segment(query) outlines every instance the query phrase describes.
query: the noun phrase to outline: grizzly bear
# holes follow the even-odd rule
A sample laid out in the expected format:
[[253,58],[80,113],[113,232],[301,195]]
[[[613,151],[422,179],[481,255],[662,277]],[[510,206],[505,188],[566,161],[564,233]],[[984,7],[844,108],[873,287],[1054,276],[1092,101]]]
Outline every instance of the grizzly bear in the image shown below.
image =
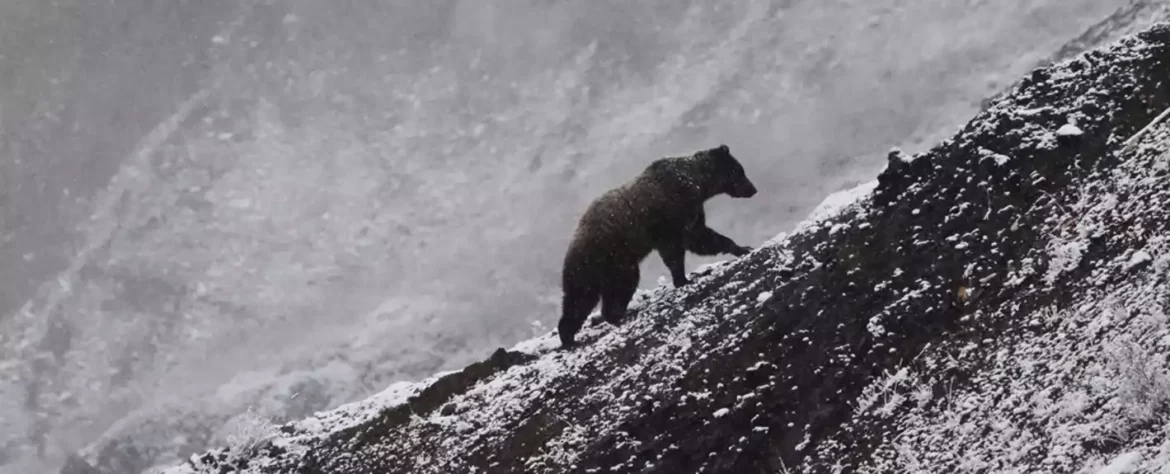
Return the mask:
[[563,348],[574,345],[574,337],[600,299],[603,317],[609,323],[619,326],[640,281],[639,265],[652,250],[656,250],[671,274],[675,288],[689,284],[684,268],[685,251],[701,255],[731,254],[739,257],[750,252],[752,248],[741,245],[706,226],[704,202],[722,193],[735,198],[750,198],[758,192],[726,144],[688,156],[662,158],[654,161],[634,179],[601,195],[588,206],[580,220],[564,258],[562,278],[563,299],[558,331]]

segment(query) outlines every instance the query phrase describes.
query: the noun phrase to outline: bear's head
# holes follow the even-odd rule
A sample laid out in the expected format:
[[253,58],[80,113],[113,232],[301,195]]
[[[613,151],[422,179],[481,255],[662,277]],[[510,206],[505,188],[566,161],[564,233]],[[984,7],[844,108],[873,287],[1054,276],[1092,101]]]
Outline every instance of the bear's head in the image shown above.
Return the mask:
[[750,198],[756,194],[757,190],[751,181],[746,176],[744,168],[731,153],[727,145],[722,144],[718,147],[705,151],[706,158],[709,162],[710,177],[713,191],[717,193],[724,193],[734,198]]

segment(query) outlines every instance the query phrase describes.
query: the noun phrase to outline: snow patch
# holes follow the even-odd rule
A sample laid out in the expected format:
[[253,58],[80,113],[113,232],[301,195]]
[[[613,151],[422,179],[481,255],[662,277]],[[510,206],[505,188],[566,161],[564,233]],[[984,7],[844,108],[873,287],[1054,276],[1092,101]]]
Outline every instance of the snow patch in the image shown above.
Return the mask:
[[342,405],[334,409],[317,413],[313,416],[290,424],[299,434],[293,438],[324,436],[336,431],[361,424],[377,416],[383,411],[403,404],[436,381],[440,378],[453,372],[444,372],[435,375],[421,382],[396,382],[383,391],[363,400]]
[[[554,336],[550,332],[541,336],[529,339],[518,343],[508,350],[510,352],[519,352],[533,355],[548,352],[557,348],[560,344],[559,338]],[[591,319],[596,312],[590,315]]]
[[982,160],[989,159],[993,160],[997,166],[1002,166],[1007,163],[1011,159],[1008,156],[998,153],[992,151],[985,148],[980,147],[979,150],[980,159]]
[[1077,126],[1073,123],[1067,123],[1062,126],[1056,131],[1056,135],[1062,137],[1077,136],[1081,136],[1084,132]]
[[912,163],[919,157],[916,155],[910,155],[905,153],[904,151],[897,147],[892,147],[888,153],[889,156],[896,156],[898,160],[904,163]]
[[782,243],[787,240],[789,236],[788,232],[781,232],[768,240],[763,244],[763,247],[773,247],[778,245]]
[[1143,250],[1139,250],[1134,252],[1127,263],[1126,262],[1125,268],[1127,271],[1131,270],[1139,265],[1152,261],[1152,256],[1147,252]]
[[1118,456],[1110,464],[1099,470],[1094,474],[1124,474],[1134,472],[1142,461],[1142,455],[1137,452],[1128,452]]
[[[829,195],[816,207],[810,213],[806,219],[796,225],[793,233],[800,233],[816,226],[821,222],[837,215],[849,206],[859,201],[870,194],[878,186],[878,181],[874,180],[849,189],[838,191]],[[770,245],[774,241],[779,241],[784,234],[781,234],[769,241]]]
[[1088,246],[1087,242],[1080,240],[1074,240],[1054,244],[1051,248],[1049,265],[1044,278],[1049,285],[1053,284],[1058,277],[1065,272],[1074,269],[1080,264],[1082,257]]

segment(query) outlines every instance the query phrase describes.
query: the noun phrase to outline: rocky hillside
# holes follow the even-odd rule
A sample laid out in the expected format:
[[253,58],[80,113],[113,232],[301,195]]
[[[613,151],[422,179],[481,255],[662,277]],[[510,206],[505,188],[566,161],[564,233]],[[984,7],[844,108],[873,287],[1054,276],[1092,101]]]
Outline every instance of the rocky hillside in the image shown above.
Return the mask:
[[1170,463],[1170,317],[1170,177],[1170,123],[1160,121],[1170,105],[1170,25],[1160,25],[1109,45],[1036,70],[1002,95],[951,139],[918,156],[891,151],[888,166],[874,182],[832,197],[790,234],[780,235],[747,257],[705,268],[689,288],[660,287],[635,298],[631,321],[618,329],[596,323],[583,332],[579,349],[560,350],[553,333],[521,344],[454,373],[394,386],[376,397],[276,428],[257,423],[244,426],[231,447],[196,455],[168,473],[711,472],[1154,472]]

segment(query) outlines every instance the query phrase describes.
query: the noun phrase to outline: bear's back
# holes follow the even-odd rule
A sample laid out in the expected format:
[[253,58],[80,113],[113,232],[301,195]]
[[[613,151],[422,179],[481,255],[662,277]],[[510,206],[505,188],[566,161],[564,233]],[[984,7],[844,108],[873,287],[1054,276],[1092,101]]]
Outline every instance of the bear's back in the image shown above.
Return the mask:
[[591,202],[580,219],[574,240],[593,242],[604,245],[617,245],[631,247],[639,252],[644,248],[649,251],[651,232],[658,222],[665,219],[682,219],[698,211],[694,210],[691,196],[685,195],[685,190],[674,175],[675,169],[671,164],[658,160],[633,179],[607,191]]

